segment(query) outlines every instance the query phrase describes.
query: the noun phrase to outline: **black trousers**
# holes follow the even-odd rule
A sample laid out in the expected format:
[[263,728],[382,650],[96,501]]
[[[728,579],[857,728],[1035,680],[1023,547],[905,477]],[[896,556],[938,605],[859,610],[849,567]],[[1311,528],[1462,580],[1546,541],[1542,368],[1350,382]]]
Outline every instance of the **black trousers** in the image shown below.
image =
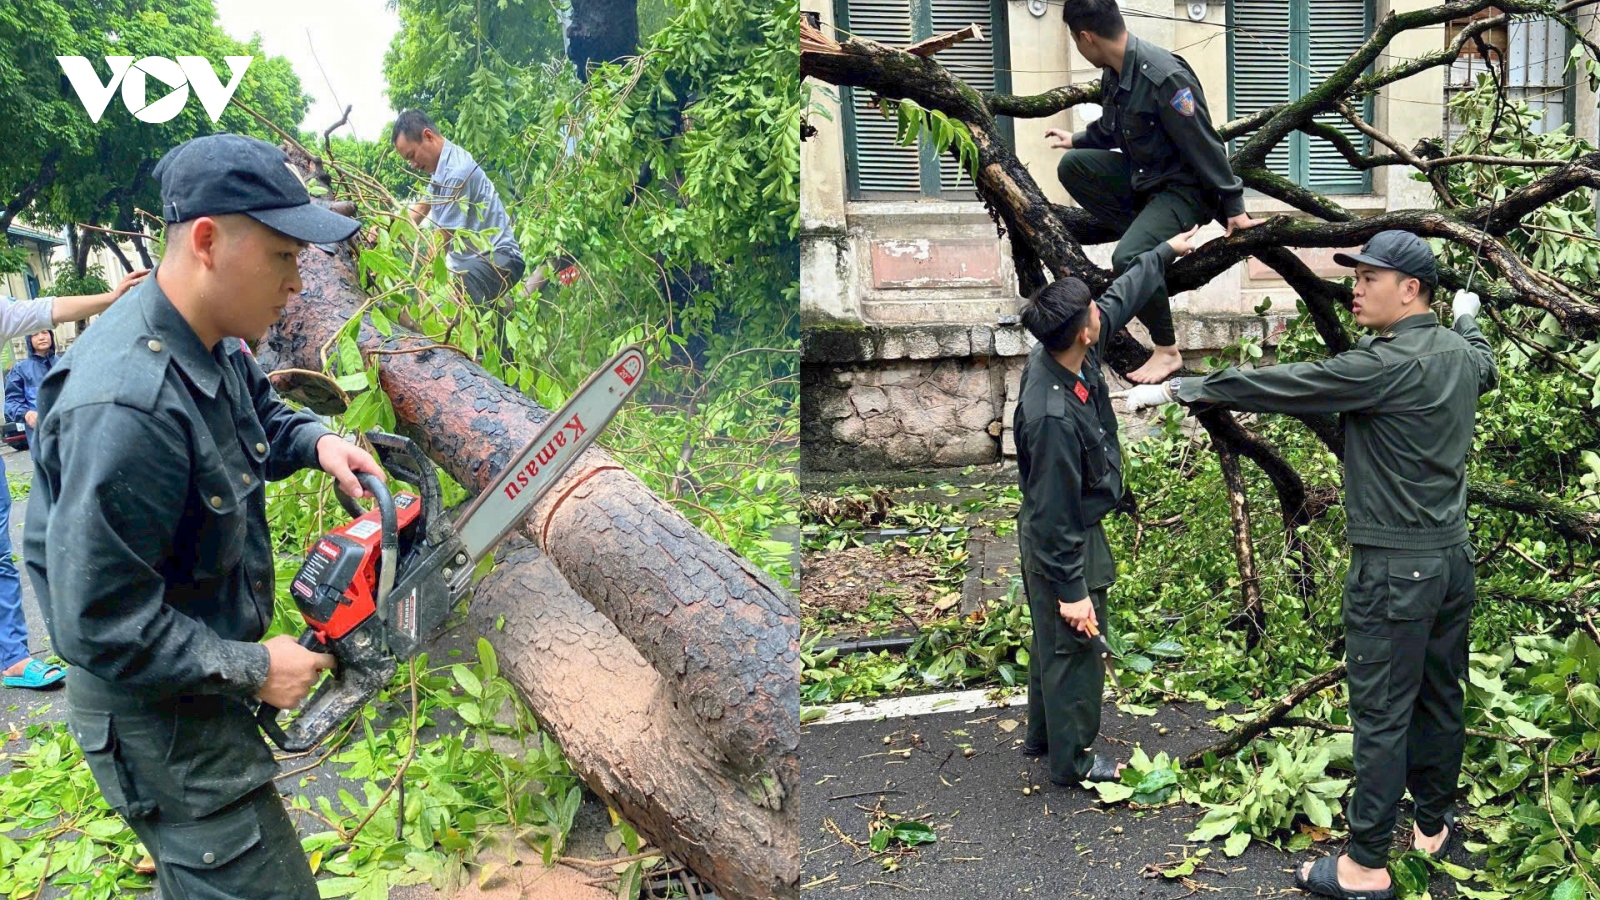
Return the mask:
[[1416,822],[1424,833],[1437,833],[1456,794],[1464,744],[1463,691],[1461,680],[1466,672],[1470,620],[1475,600],[1475,581],[1470,546],[1466,542],[1446,549],[1421,551],[1354,546],[1344,588],[1344,616],[1351,718],[1354,729],[1355,787],[1345,815],[1351,832],[1348,854],[1363,867],[1386,867],[1400,798],[1408,788],[1416,806]]
[[[1033,636],[1030,648],[1026,743],[1035,747],[1047,747],[1051,781],[1058,784],[1075,784],[1087,777],[1095,756],[1087,751],[1100,730],[1105,675],[1102,662],[1091,650],[1090,639],[1066,623],[1059,614],[1058,601],[1047,582],[1025,572],[1024,583],[1033,625]],[[1105,590],[1090,592],[1102,632],[1106,628]]]
[[273,780],[279,768],[243,700],[215,695],[194,695],[154,700],[119,694],[75,668],[67,675],[68,724],[106,801],[130,826],[155,861],[163,900],[315,900],[319,893],[298,837]]
[[[1200,188],[1177,184],[1146,198],[1134,193],[1126,155],[1106,150],[1073,149],[1065,152],[1058,165],[1058,178],[1077,203],[1122,236],[1113,253],[1113,271],[1120,275],[1135,258],[1176,235],[1214,218]],[[1169,296],[1164,283],[1136,316],[1149,330],[1153,344],[1172,347],[1176,341]]]

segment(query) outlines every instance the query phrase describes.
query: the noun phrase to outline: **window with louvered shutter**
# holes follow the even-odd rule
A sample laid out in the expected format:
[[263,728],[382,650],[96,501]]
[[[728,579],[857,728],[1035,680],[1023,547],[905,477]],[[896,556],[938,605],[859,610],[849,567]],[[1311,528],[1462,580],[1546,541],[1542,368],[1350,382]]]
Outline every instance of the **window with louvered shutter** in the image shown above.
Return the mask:
[[[1247,115],[1273,105],[1300,98],[1345,63],[1371,33],[1373,17],[1370,0],[1232,0],[1229,4],[1230,116]],[[1302,186],[1327,194],[1369,192],[1371,173],[1354,169],[1329,142],[1296,131],[1273,148],[1267,159],[1268,168]],[[1370,153],[1370,139],[1335,113],[1317,117],[1341,130],[1362,153]],[[1362,113],[1370,121],[1370,102]]]
[[[967,41],[938,52],[937,61],[979,92],[1009,89],[1004,0],[836,0],[836,20],[844,33],[899,47],[976,23],[984,35],[983,41]],[[905,147],[895,144],[896,120],[882,116],[870,91],[842,89],[850,196],[855,199],[886,199],[927,196],[966,200],[976,196],[971,180],[948,154],[933,155],[929,146]],[[1010,120],[1001,120],[1002,134],[1009,139]]]
[[[1572,122],[1573,105],[1570,101],[1574,83],[1567,70],[1568,54],[1572,45],[1572,36],[1561,22],[1543,17],[1531,16],[1513,20],[1508,28],[1503,26],[1488,29],[1483,33],[1486,43],[1505,52],[1508,71],[1507,97],[1512,104],[1523,102],[1543,116],[1528,125],[1533,133],[1548,133]],[[1479,77],[1488,74],[1488,67],[1470,39],[1447,73],[1446,100],[1474,85]],[[1465,125],[1447,107],[1444,138],[1451,144],[1465,132]],[[1459,20],[1451,24],[1446,40],[1453,40],[1459,30],[1469,20]],[[1500,56],[1490,56],[1498,75],[1501,70]]]

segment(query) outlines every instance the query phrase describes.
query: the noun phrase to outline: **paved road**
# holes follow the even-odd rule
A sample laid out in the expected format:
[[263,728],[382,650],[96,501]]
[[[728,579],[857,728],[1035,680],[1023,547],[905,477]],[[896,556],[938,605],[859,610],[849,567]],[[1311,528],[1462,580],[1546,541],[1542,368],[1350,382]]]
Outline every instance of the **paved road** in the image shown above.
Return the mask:
[[[1142,898],[1173,900],[1193,894],[1190,886],[1147,873],[1148,865],[1168,866],[1198,846],[1183,841],[1202,811],[1182,805],[1137,813],[1124,806],[1102,809],[1089,792],[1052,786],[1044,761],[1021,757],[1022,707],[807,727],[801,741],[803,883],[807,900],[898,898],[910,893],[933,900],[1015,897]],[[1149,719],[1125,716],[1107,704],[1100,749],[1125,759],[1135,742],[1152,755],[1161,750],[1180,755],[1205,744],[1218,733],[1204,722],[1214,714],[1168,706]],[[1203,895],[1217,890],[1257,897],[1300,895],[1292,886],[1292,866],[1298,857],[1256,841],[1237,859],[1227,860],[1215,841],[1210,860],[1193,878]],[[940,836],[937,842],[900,858],[895,872],[840,839],[865,842],[872,810],[922,819]],[[1435,878],[1434,897],[1455,894],[1447,879]],[[1318,846],[1312,852],[1321,856],[1337,847]]]

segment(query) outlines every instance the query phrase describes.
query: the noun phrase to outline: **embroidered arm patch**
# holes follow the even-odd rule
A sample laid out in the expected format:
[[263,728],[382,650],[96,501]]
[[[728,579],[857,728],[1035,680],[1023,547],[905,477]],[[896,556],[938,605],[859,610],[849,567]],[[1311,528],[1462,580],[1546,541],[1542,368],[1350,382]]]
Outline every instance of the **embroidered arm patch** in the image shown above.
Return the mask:
[[1169,103],[1177,112],[1186,117],[1191,117],[1195,115],[1196,105],[1193,93],[1191,88],[1186,87],[1179,90],[1170,98]]

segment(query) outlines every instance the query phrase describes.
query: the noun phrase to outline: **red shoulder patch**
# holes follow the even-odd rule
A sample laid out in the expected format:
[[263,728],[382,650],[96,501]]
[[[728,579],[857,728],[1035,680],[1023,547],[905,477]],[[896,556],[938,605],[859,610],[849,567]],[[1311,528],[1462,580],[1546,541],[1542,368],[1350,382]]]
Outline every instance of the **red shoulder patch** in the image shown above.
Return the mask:
[[1080,401],[1087,404],[1089,397],[1089,392],[1086,386],[1080,381],[1075,385],[1073,391]]

